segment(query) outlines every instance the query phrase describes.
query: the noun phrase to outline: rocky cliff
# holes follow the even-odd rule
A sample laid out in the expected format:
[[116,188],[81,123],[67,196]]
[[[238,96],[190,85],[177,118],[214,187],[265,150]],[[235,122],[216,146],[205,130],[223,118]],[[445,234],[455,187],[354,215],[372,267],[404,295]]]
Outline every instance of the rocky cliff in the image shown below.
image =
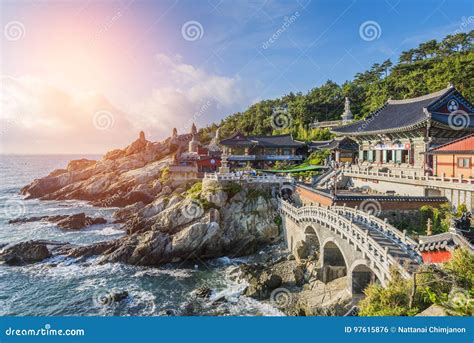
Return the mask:
[[142,133],[138,139],[127,147],[109,152],[99,162],[84,159],[71,161],[65,169],[55,170],[46,177],[35,180],[20,191],[29,198],[50,199],[70,199],[87,200],[99,206],[120,207],[114,215],[117,223],[122,223],[127,235],[121,239],[82,247],[66,245],[60,249],[55,250],[54,254],[66,254],[78,258],[99,255],[102,262],[121,262],[137,265],[155,265],[192,259],[203,259],[224,256],[238,256],[253,253],[259,246],[277,241],[279,237],[279,228],[277,224],[276,201],[272,197],[274,190],[264,185],[259,186],[234,183],[208,183],[203,187],[201,182],[175,185],[167,171],[173,153],[186,146],[188,135],[176,136],[161,142],[149,142]]
[[24,187],[21,191],[27,198],[37,198],[45,200],[58,200],[71,199],[92,201],[96,206],[124,206],[138,202],[150,203],[162,189],[162,185],[159,180],[162,172],[169,163],[171,154],[183,143],[176,139],[169,138],[162,142],[149,142],[141,132],[139,138],[124,149],[117,149],[109,152],[99,161],[84,159],[70,161],[66,168],[55,170],[45,177],[35,180],[30,184]]

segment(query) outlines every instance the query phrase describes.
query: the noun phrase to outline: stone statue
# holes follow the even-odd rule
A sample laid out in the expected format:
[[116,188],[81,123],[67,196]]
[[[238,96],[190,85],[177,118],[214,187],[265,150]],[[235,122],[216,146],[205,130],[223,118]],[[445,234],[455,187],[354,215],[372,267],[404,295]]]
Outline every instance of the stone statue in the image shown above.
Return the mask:
[[352,121],[353,119],[353,115],[350,108],[350,101],[348,97],[345,97],[345,101],[344,112],[342,116],[341,117],[342,121],[345,122]]

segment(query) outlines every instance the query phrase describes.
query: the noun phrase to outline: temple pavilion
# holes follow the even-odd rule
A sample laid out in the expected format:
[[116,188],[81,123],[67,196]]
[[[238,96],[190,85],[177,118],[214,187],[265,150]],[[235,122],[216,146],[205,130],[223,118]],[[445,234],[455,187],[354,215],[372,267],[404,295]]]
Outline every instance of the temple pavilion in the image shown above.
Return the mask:
[[224,153],[230,165],[234,167],[241,167],[249,165],[255,168],[264,168],[273,166],[276,161],[300,162],[304,159],[301,150],[305,145],[305,143],[293,139],[291,134],[268,136],[246,136],[240,132],[236,132],[231,136],[220,141],[220,145],[223,146]]
[[451,84],[448,87],[437,92],[414,98],[401,100],[389,100],[381,107],[362,120],[334,128],[330,131],[339,136],[349,137],[355,140],[359,146],[357,159],[359,164],[365,164],[369,166],[412,168],[418,169],[422,172],[432,171],[432,155],[425,153],[431,149],[474,132],[474,108]]

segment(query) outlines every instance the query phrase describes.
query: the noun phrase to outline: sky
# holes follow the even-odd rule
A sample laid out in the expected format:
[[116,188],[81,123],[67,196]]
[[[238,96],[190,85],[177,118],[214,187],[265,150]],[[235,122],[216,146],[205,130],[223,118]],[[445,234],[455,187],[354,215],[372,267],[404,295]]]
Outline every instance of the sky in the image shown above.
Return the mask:
[[389,58],[395,63],[400,53],[430,39],[440,39],[447,35],[474,29],[474,2],[467,0],[254,0],[250,1],[202,0],[76,0],[0,0],[1,38],[1,74],[0,153],[19,154],[104,153],[109,150],[126,146],[143,130],[149,140],[160,140],[168,136],[174,126],[180,132],[189,131],[192,121],[199,127],[215,122],[260,100],[279,97],[290,92],[305,92],[330,80],[340,83],[352,79],[355,74]]

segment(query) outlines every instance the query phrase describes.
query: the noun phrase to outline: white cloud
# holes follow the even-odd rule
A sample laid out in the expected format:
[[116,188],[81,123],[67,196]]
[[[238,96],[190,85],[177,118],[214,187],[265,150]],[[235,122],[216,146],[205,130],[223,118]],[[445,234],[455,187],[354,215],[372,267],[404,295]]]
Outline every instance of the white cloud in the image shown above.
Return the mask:
[[149,96],[130,106],[127,112],[122,111],[112,104],[102,94],[66,91],[32,76],[16,77],[2,76],[1,80],[0,153],[104,153],[110,149],[124,147],[136,137],[139,130],[144,130],[150,140],[160,140],[167,137],[175,126],[179,132],[189,131],[192,121],[199,126],[218,121],[229,114],[246,108],[252,101],[251,95],[254,86],[245,85],[239,77],[226,77],[209,73],[204,70],[182,62],[180,56],[172,57],[160,54],[157,58],[157,74],[160,85],[151,91]]
[[238,76],[232,77],[221,76],[209,73],[202,69],[183,63],[180,56],[171,57],[163,54],[157,54],[158,78],[165,81],[163,86],[157,87],[152,91],[150,96],[131,106],[130,111],[136,121],[151,128],[158,135],[162,137],[170,133],[172,128],[176,127],[180,132],[188,130],[193,121],[202,126],[212,122],[218,121],[229,114],[246,108],[252,101],[252,93],[255,87],[245,84]]
[[[16,78],[2,75],[1,80],[0,147],[0,153],[87,153],[104,152],[111,148],[122,147],[128,142],[124,139],[131,139],[136,135],[136,131],[123,112],[116,108],[102,95],[93,93],[82,93],[72,94],[59,89],[52,85],[30,76]],[[100,111],[107,114],[111,120],[107,127],[99,127],[105,122],[98,122],[96,113]]]

